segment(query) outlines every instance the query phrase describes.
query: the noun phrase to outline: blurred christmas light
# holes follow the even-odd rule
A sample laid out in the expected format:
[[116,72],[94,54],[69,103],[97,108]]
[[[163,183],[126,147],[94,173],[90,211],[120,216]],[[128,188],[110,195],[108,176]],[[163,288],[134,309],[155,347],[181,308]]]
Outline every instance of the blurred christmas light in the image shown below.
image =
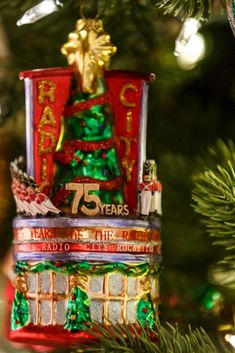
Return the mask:
[[58,0],[43,0],[43,1],[26,11],[22,17],[17,21],[17,26],[21,26],[25,24],[28,24],[33,23],[46,16],[54,12],[59,10],[60,8],[64,6],[62,2]]
[[206,50],[204,37],[200,34],[198,33],[193,35],[184,47],[183,51],[181,51],[180,55],[177,56],[177,62],[180,67],[184,70],[189,70],[193,69],[200,60],[202,60],[205,55]]
[[227,341],[234,349],[235,347],[235,335],[233,334],[226,334],[225,337],[225,341]]
[[184,22],[177,38],[175,44],[175,49],[174,53],[176,57],[177,56],[180,55],[187,45],[193,36],[196,35],[196,34],[201,26],[201,24],[197,19],[193,18],[187,18]]

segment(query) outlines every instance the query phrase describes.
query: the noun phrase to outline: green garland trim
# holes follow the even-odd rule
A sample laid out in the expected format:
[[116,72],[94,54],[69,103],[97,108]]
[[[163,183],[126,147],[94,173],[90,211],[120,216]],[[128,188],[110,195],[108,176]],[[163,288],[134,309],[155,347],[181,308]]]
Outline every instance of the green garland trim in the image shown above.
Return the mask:
[[142,263],[138,265],[130,265],[118,262],[101,264],[92,264],[87,262],[83,262],[65,263],[61,262],[45,261],[31,265],[26,262],[18,261],[15,266],[15,272],[18,273],[32,272],[35,273],[41,272],[49,270],[65,274],[72,274],[79,271],[79,272],[91,275],[100,275],[116,271],[129,276],[135,276],[154,275],[159,274],[160,269],[160,265],[158,264],[151,266],[147,263]]

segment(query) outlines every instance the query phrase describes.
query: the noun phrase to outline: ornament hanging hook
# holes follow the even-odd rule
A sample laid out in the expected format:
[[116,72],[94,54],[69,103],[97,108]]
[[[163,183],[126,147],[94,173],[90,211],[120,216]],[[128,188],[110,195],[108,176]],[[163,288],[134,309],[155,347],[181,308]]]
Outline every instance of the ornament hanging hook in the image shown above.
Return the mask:
[[83,1],[80,6],[80,15],[82,19],[86,19],[85,14],[84,16],[84,11],[85,5],[84,1]]
[[[80,6],[80,17],[85,20],[86,18],[85,14],[84,13],[85,8],[86,6],[85,1],[83,1]],[[93,18],[96,20],[98,20],[100,17],[100,15],[97,10],[97,13],[95,17]]]

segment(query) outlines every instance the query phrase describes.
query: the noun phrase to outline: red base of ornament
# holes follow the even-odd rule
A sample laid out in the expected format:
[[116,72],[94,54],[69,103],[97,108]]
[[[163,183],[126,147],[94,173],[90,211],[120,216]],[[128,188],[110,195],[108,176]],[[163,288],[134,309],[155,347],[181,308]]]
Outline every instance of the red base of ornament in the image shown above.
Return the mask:
[[71,332],[58,325],[56,326],[39,327],[32,324],[27,326],[27,327],[13,331],[10,331],[9,334],[8,339],[15,342],[20,343],[31,345],[41,345],[51,347],[68,347],[75,343],[83,342],[88,339],[95,338],[89,334],[85,331],[77,332]]

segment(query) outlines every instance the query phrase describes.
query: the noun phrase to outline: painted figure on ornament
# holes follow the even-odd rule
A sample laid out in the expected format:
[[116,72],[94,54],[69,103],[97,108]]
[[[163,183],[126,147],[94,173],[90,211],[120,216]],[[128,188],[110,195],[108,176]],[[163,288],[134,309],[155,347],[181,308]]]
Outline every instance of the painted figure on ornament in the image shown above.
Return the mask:
[[140,211],[142,218],[146,218],[150,215],[162,215],[161,198],[162,191],[162,187],[161,183],[157,179],[157,168],[155,160],[147,160],[144,164],[143,178],[143,182],[139,185],[140,201]]

